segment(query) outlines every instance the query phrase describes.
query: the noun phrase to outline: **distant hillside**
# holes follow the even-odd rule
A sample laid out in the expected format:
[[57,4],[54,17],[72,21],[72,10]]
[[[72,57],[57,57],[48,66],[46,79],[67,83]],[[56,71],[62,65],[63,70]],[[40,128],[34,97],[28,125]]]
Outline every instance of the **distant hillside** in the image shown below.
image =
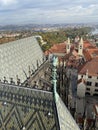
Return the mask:
[[32,28],[34,26],[30,25],[7,25],[5,26],[0,26],[0,31],[11,31],[24,30],[28,30]]
[[98,23],[94,24],[95,23],[91,24],[87,24],[79,23],[81,24],[75,23],[71,24],[73,23],[68,24],[70,23],[67,23],[63,24],[32,24],[18,25],[4,25],[6,26],[0,25],[0,31],[11,31],[26,30],[32,30],[32,28],[38,29],[49,28],[65,28],[72,27],[70,28],[78,27],[76,28],[83,27],[92,27],[97,28],[98,27]]

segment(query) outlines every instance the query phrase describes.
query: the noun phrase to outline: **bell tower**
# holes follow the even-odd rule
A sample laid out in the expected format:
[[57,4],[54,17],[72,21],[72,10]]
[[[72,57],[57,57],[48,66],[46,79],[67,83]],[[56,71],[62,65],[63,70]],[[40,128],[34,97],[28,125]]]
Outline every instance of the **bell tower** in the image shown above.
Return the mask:
[[83,38],[81,37],[78,48],[78,55],[83,55]]
[[71,48],[70,42],[70,38],[68,38],[66,48],[66,52],[67,54],[70,53],[70,46]]

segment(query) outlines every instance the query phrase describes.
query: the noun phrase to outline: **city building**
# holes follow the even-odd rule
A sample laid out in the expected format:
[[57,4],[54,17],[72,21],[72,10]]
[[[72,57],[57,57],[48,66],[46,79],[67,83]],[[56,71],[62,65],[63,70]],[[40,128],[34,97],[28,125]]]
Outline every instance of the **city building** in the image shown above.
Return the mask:
[[[71,113],[75,118],[80,127],[80,128],[87,129],[95,128],[95,125],[92,125],[94,121],[92,114],[93,110],[93,106],[98,103],[98,60],[98,47],[90,41],[86,40],[85,42],[81,37],[81,40],[79,37],[75,38],[75,42],[70,44],[70,50],[67,55],[67,51],[68,41],[64,42],[59,45],[56,45],[49,49],[49,54],[52,54],[59,53],[59,56],[57,55],[59,59],[59,69],[58,74],[59,72],[59,78],[60,82],[58,83],[59,85],[59,90],[63,100],[66,104]],[[64,55],[60,57],[60,54],[62,54],[62,51]],[[98,120],[95,122],[97,122],[96,125],[98,122]],[[63,46],[61,47],[58,46]]]
[[86,84],[86,89],[85,93],[87,94],[94,95],[98,95],[98,66],[97,68],[98,64],[98,47],[94,44],[89,41],[83,41],[82,37],[79,42],[79,37],[77,41],[78,42],[72,43],[74,44],[70,43],[69,37],[68,40],[66,42],[59,44],[55,45],[47,51],[49,53],[47,54],[52,54],[57,55],[59,59],[59,63],[61,66],[63,65],[67,67],[70,67],[77,68],[78,72],[78,79],[81,79],[82,75],[86,83],[85,86]]
[[83,64],[79,70],[79,79],[83,74],[84,79],[85,77],[86,83],[86,93],[92,95],[98,95],[98,89],[97,85],[98,73],[97,74],[98,70],[97,68],[98,64],[98,48],[93,44],[87,41],[85,41],[84,44],[84,49],[83,51],[85,63]]
[[98,57],[93,58],[91,61],[90,61],[84,64],[82,68],[79,72],[79,78],[82,74],[84,78],[85,78],[86,82],[86,93],[92,95],[98,95]]

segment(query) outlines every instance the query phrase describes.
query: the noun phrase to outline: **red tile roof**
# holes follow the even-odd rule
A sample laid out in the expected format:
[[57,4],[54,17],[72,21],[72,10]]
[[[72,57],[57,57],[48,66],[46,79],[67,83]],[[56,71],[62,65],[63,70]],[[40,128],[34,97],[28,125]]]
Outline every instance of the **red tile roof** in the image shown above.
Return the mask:
[[89,52],[89,51],[84,49],[83,52],[84,56],[86,60],[86,61],[90,61],[92,58]]
[[84,41],[83,47],[86,48],[96,48],[96,46],[88,41]]
[[86,74],[86,73],[88,69],[88,75],[93,76],[98,76],[98,57],[95,57],[95,58],[88,62],[84,65],[83,66],[81,69],[80,71],[79,69],[79,73],[82,74]]
[[93,48],[95,49],[88,49],[89,54],[93,57],[96,56],[98,56],[98,48]]
[[52,53],[65,53],[66,51],[66,43],[59,43],[61,44],[56,44],[52,46],[49,50],[45,51],[45,54],[49,55],[47,54]]
[[92,59],[93,57],[98,56],[98,49],[95,44],[91,43],[88,41],[84,41],[84,46],[83,44],[84,48],[83,53],[85,57],[86,61],[88,61]]

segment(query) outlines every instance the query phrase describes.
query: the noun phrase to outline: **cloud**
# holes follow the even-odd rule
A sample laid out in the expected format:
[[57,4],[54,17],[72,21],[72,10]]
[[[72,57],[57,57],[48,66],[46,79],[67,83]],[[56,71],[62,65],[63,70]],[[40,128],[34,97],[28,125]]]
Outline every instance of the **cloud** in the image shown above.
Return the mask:
[[5,6],[15,4],[17,3],[17,0],[0,0],[1,5]]
[[[90,0],[86,1],[82,0],[73,0],[75,1],[70,0],[0,0],[1,1],[2,1],[3,6],[0,9],[0,24],[5,24],[9,23],[13,24],[24,23],[61,23],[82,22],[97,22],[98,20],[98,1],[96,0]],[[3,2],[5,1],[5,5]]]

